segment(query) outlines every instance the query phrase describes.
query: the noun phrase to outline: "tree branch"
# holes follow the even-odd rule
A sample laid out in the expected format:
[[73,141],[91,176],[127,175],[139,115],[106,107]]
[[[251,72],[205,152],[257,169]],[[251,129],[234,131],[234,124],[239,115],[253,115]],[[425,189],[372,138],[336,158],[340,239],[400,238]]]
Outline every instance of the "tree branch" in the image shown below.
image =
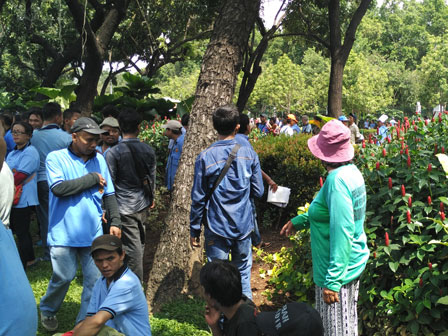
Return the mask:
[[43,48],[50,57],[54,60],[57,58],[59,54],[57,50],[46,40],[42,37],[35,34],[33,34],[30,39],[30,42],[35,43],[43,47]]
[[370,4],[373,0],[362,0],[360,4],[354,14],[346,31],[342,48],[342,52],[345,58],[348,58],[348,56],[355,40],[356,31]]

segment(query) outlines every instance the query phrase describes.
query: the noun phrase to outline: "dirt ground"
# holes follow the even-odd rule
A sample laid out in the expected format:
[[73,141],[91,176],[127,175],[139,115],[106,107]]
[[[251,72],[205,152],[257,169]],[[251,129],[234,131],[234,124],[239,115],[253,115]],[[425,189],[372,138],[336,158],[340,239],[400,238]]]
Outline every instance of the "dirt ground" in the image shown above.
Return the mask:
[[[263,293],[268,287],[268,278],[261,278],[259,269],[267,267],[261,259],[256,257],[254,253],[251,281],[252,285],[253,301],[261,310],[265,311],[274,310],[286,302],[270,302]],[[149,271],[153,265],[154,255],[160,239],[161,230],[161,226],[156,226],[148,225],[147,228],[145,252],[144,261],[144,283],[148,280]],[[279,230],[261,230],[262,240],[268,245],[262,248],[265,252],[272,253],[279,251],[284,246],[290,247],[290,241],[284,237],[279,235]],[[161,218],[164,215],[162,211],[157,217]]]

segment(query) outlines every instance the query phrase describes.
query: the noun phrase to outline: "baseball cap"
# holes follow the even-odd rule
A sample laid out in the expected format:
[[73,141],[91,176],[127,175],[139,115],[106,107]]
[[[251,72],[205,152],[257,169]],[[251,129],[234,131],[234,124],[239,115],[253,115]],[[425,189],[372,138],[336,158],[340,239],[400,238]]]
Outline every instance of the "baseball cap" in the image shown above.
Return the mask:
[[113,117],[108,117],[103,120],[99,127],[102,128],[104,126],[109,126],[115,128],[119,128],[119,124],[117,119]]
[[116,251],[121,248],[122,248],[122,244],[121,239],[113,235],[108,234],[104,234],[104,235],[98,237],[92,242],[91,249],[91,254],[97,250]]
[[264,334],[270,336],[324,336],[322,320],[320,316],[316,310],[307,304],[302,302],[286,303],[282,308],[274,312],[261,312],[256,315],[256,323],[260,331]]
[[166,124],[162,125],[162,128],[174,130],[178,130],[178,129],[182,128],[182,124],[179,121],[175,120],[169,120]]
[[342,115],[338,117],[338,120],[342,122],[349,121],[347,117],[344,115]]
[[293,120],[297,122],[297,120],[294,114],[288,114],[287,117],[287,119]]
[[80,131],[84,131],[91,134],[97,134],[95,135],[101,134],[106,132],[106,130],[104,130],[100,129],[98,125],[93,119],[86,117],[82,117],[78,119],[77,119],[71,128],[71,133],[75,133]]

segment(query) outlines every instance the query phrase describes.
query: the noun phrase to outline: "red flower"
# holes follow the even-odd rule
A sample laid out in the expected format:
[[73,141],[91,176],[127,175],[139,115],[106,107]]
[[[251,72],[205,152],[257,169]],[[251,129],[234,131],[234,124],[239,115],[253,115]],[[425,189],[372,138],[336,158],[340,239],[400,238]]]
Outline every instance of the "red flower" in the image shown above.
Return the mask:
[[320,185],[321,189],[323,185],[323,179],[321,176],[319,180]]
[[406,147],[405,152],[406,155],[409,156],[409,151],[408,147]]
[[432,264],[433,263],[429,262],[428,263],[429,270],[432,270]]
[[431,205],[432,203],[431,196],[428,196],[428,204]]
[[431,122],[434,122],[435,121],[434,117],[432,117]]
[[405,191],[405,186],[403,185],[401,185],[401,191],[402,197],[405,197],[406,192]]
[[412,197],[409,197],[408,200],[408,207],[411,208],[412,208]]
[[403,155],[403,150],[400,150],[400,155]]
[[388,185],[389,189],[392,189],[392,180],[390,176],[388,180]]
[[366,147],[365,140],[362,140],[362,148],[365,148]]
[[376,252],[373,252],[373,257],[376,258]]
[[408,209],[406,214],[407,218],[407,223],[411,223],[411,214],[409,210]]
[[445,218],[445,213],[444,212],[440,212],[440,214],[442,221],[444,221],[446,217]]
[[409,155],[407,159],[407,165],[409,169],[411,166],[411,159]]
[[391,140],[388,136],[386,139],[389,144],[391,143]]
[[441,148],[441,153],[444,154],[445,153],[445,149],[443,145]]
[[376,162],[376,170],[379,170],[380,168],[380,163],[378,162]]
[[443,212],[444,212],[444,203],[442,202],[440,202],[440,211]]
[[390,244],[389,240],[389,236],[387,232],[385,234],[385,245],[388,246],[389,246],[389,242]]
[[431,172],[432,170],[432,166],[430,162],[428,165],[427,171],[428,169],[428,172]]
[[383,147],[382,153],[383,157],[386,157],[387,155],[386,149],[384,148]]
[[412,125],[415,125],[415,120],[412,120]]
[[414,129],[414,131],[417,132],[418,128],[415,124]]
[[428,119],[425,120],[425,124],[427,127],[428,123]]

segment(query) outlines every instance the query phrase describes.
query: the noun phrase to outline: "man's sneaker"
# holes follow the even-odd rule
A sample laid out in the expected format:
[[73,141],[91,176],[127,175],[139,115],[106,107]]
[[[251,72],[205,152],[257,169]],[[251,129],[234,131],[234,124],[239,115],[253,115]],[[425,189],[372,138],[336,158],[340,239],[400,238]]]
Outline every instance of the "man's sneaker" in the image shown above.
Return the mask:
[[41,311],[41,323],[44,328],[48,331],[55,331],[58,327],[58,321],[56,317],[57,316],[45,316]]

